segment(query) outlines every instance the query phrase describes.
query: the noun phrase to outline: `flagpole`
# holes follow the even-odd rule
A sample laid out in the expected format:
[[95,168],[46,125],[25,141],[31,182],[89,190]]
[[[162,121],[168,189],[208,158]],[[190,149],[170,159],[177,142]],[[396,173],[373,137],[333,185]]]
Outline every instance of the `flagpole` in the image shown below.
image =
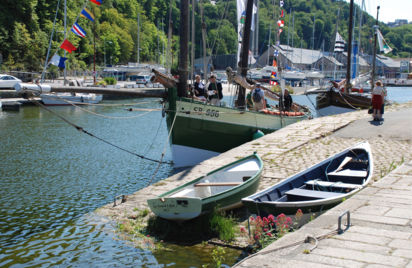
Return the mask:
[[56,8],[56,12],[53,24],[53,26],[50,38],[49,45],[47,52],[44,68],[42,73],[41,82],[42,83],[44,82],[45,74],[47,69],[48,63],[48,61],[50,53],[52,42],[55,26],[56,21],[59,7],[60,3],[60,0],[58,0],[57,6]]
[[[67,30],[66,26],[67,28],[66,22],[67,24],[67,0],[64,0],[64,39],[66,40],[67,34]],[[64,85],[66,85],[67,68],[64,68]],[[64,54],[65,59],[66,57],[66,53],[67,53],[65,49]]]
[[374,28],[374,38],[373,55],[372,67],[371,82],[371,91],[373,91],[374,87],[375,65],[376,63],[376,58],[377,50],[376,52],[377,38],[377,31],[379,27],[378,24],[378,19],[380,6],[377,6],[377,13],[376,20]]

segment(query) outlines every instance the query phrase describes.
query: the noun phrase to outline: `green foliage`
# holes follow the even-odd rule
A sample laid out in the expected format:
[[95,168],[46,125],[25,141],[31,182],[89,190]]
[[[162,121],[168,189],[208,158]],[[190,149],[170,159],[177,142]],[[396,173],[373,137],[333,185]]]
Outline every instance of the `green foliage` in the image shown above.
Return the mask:
[[211,253],[213,261],[216,268],[220,268],[222,265],[225,259],[225,255],[226,253],[224,248],[222,247],[215,247],[217,248],[213,249],[212,254]]
[[[79,18],[78,22],[88,35],[83,40],[70,32],[70,27],[75,21],[81,10],[83,2],[68,0],[67,19],[68,38],[77,48],[76,52],[68,55],[67,69],[88,69],[93,63],[95,46],[97,64],[102,65],[106,56],[106,64],[124,64],[137,59],[137,15],[140,14],[140,62],[165,62],[162,53],[167,44],[168,18],[170,0],[105,0],[100,7],[88,3],[88,7],[95,15],[95,24],[84,18]],[[4,58],[3,68],[36,71],[41,70],[45,60],[58,0],[3,0],[0,12],[0,52]],[[338,0],[295,0],[285,2],[284,8],[285,14],[285,26],[280,37],[281,43],[286,44],[289,39],[289,44],[298,47],[308,48],[321,49],[323,41],[327,51],[333,47],[336,24],[341,35],[346,41],[348,37],[347,29],[349,13],[348,2]],[[207,33],[207,55],[228,54],[235,54],[237,50],[237,20],[235,0],[217,1],[215,5],[203,0],[204,17]],[[264,51],[267,47],[270,26],[272,30],[270,43],[274,44],[276,40],[276,21],[279,15],[280,8],[269,0],[260,0],[259,5],[259,52]],[[381,23],[380,28],[386,40],[393,49],[389,56],[402,57],[408,56],[412,51],[412,25],[405,25],[395,28],[390,28]],[[173,1],[172,11],[173,33],[172,51],[173,55],[173,66],[177,65],[179,44],[178,39],[180,23],[180,1]],[[63,40],[63,4],[60,3],[55,32],[53,37],[51,55],[57,51],[63,56],[63,51],[58,48]],[[361,45],[364,52],[371,54],[372,48],[370,40],[374,18],[364,14]],[[199,4],[196,0],[195,23],[195,49],[196,57],[202,56],[202,36]],[[355,18],[355,36],[358,36],[358,18]],[[315,23],[315,35],[312,43],[312,29]],[[291,11],[293,10],[295,23],[293,28]],[[340,16],[336,17],[339,8]]]
[[118,82],[117,81],[114,77],[105,77],[104,80],[106,83],[106,85],[114,85]]
[[235,230],[236,222],[234,218],[230,217],[224,217],[227,216],[223,213],[225,212],[220,212],[217,210],[215,210],[210,220],[210,227],[214,233],[218,236],[220,240],[227,241],[232,241],[235,237]]

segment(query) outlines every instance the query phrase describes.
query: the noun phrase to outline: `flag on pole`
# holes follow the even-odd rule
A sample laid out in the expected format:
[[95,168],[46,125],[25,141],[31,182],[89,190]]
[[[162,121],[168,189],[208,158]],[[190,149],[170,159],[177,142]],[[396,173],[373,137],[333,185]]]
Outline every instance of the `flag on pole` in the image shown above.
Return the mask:
[[278,26],[280,27],[284,27],[284,21],[282,20],[278,20],[277,23]]
[[94,20],[94,16],[92,12],[86,8],[84,8],[81,12],[81,16],[88,19],[93,22]]
[[280,0],[279,5],[280,3],[280,7],[283,7],[284,3],[284,1],[282,0]]
[[278,57],[279,53],[279,51],[278,50],[274,50],[274,54],[273,55],[274,57]]
[[82,38],[84,38],[86,36],[86,32],[76,23],[74,23],[71,29],[71,31],[77,35],[78,36]]
[[342,52],[344,51],[345,43],[345,42],[341,35],[337,32],[336,35],[335,43],[334,52]]
[[50,61],[49,64],[52,64],[61,68],[65,68],[65,61],[68,59],[64,57],[60,57],[59,55],[55,54]]
[[283,18],[284,16],[284,10],[282,8],[280,17]]
[[65,39],[61,45],[60,48],[61,48],[67,51],[67,52],[71,53],[73,53],[71,52],[76,50],[76,47],[66,39]]
[[381,32],[377,28],[377,37],[379,45],[380,51],[386,54],[392,51],[392,47],[391,49],[385,40]]
[[102,0],[90,0],[90,2],[92,2],[100,6],[102,4]]

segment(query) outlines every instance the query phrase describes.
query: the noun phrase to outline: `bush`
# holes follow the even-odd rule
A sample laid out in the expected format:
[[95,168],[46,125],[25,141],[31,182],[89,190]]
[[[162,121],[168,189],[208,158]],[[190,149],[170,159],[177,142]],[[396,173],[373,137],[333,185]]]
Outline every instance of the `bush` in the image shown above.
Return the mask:
[[117,80],[113,77],[105,77],[104,80],[105,81],[107,85],[115,85],[117,84]]

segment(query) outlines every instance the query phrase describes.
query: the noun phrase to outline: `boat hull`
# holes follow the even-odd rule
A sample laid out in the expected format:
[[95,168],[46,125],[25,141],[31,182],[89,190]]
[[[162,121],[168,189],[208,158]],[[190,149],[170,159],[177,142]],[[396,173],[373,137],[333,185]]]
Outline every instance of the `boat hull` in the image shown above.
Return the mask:
[[[304,212],[313,212],[322,211],[330,208],[350,197],[355,194],[368,184],[371,179],[373,171],[373,163],[370,146],[366,141],[349,148],[331,157],[268,188],[262,191],[243,199],[242,202],[248,209],[252,213],[264,216],[270,214],[276,215],[281,213],[290,214],[295,214],[299,208]],[[352,169],[347,171],[346,175],[342,173],[340,177],[334,172],[326,172],[339,168],[339,163],[341,163],[348,157],[357,155],[362,158],[361,164],[354,163]],[[306,194],[300,196],[293,193],[295,189]],[[288,193],[292,194],[289,197]]]
[[[162,218],[170,220],[180,221],[189,220],[205,213],[213,211],[217,207],[224,210],[235,208],[242,205],[241,199],[254,193],[258,188],[263,166],[262,160],[255,154],[241,159],[209,173],[205,176],[198,178],[159,196],[159,197],[147,200],[149,206],[153,213]],[[212,182],[219,183],[226,178],[232,181],[235,179],[242,181],[238,186],[214,186]],[[194,185],[205,181],[209,178],[212,184],[208,189],[196,187]],[[251,175],[250,171],[235,170],[243,164],[247,165],[256,167]],[[248,175],[246,181],[244,175]],[[227,176],[230,172],[232,176]]]
[[[308,118],[306,114],[298,116],[280,116],[248,111],[246,112],[231,108],[208,105],[201,102],[193,101],[189,99],[181,99],[176,101],[176,109],[177,113],[169,112],[167,116],[167,124],[170,131],[172,124],[171,144],[181,146],[200,149],[206,151],[217,153],[221,153],[253,140],[253,135],[258,129],[265,134],[273,132],[283,127]],[[210,157],[207,154],[205,158],[199,158],[198,162],[191,161],[184,163],[181,159],[188,158],[177,150],[173,155],[174,162],[179,163],[179,166],[189,166],[200,162]],[[173,118],[176,114],[176,119]]]
[[360,94],[350,93],[352,94],[337,92],[333,90],[330,90],[326,92],[319,94],[316,98],[316,103],[317,109],[321,109],[330,106],[335,106],[352,109],[366,109],[370,108],[371,104],[371,98],[367,96]]
[[40,96],[42,101],[44,105],[51,106],[65,106],[74,104],[78,105],[79,104],[96,104],[102,101],[102,95],[96,94],[78,94],[73,95],[69,93],[59,93],[57,94],[41,94]]

